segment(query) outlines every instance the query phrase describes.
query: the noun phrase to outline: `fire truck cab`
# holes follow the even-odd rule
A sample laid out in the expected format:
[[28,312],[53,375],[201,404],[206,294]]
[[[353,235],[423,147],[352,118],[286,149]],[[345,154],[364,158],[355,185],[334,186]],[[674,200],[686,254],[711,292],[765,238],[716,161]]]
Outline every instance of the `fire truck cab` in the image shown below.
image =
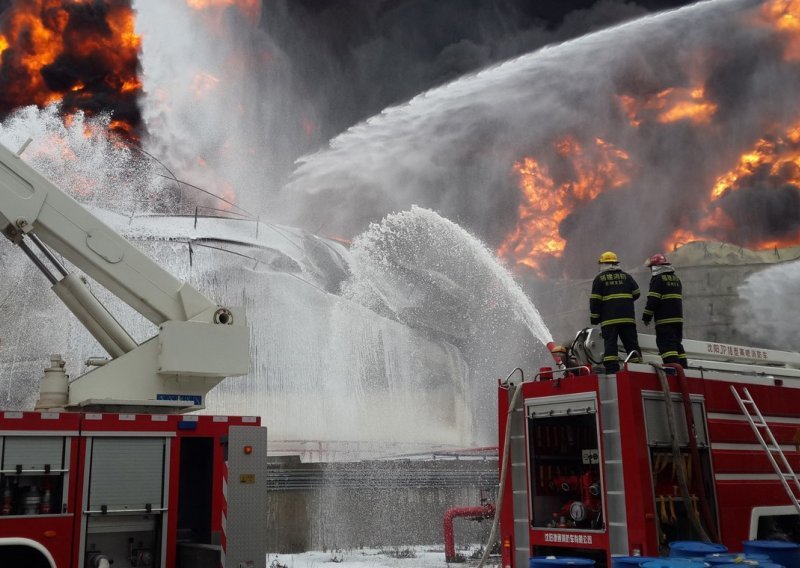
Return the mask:
[[653,336],[639,335],[645,363],[626,363],[616,375],[605,375],[596,364],[602,341],[596,346],[590,329],[579,333],[560,369],[545,370],[529,380],[520,381],[516,376],[498,384],[500,448],[509,447],[500,464],[506,463],[500,518],[502,567],[526,567],[532,555],[582,556],[594,559],[599,565],[611,566],[611,556],[657,556],[666,554],[669,541],[703,539],[703,530],[711,540],[739,552],[745,539],[782,537],[800,541],[799,514],[734,393],[748,393],[774,437],[790,464],[797,466],[800,452],[800,354],[697,341],[684,341],[690,364],[686,372],[661,365]]
[[[256,417],[188,415],[184,412],[203,409],[207,392],[225,378],[249,373],[249,330],[243,309],[218,305],[191,286],[176,279],[27,164],[20,157],[26,146],[15,154],[0,145],[0,231],[26,254],[52,285],[53,290],[109,355],[87,360],[88,372],[70,380],[60,355],[53,355],[41,381],[36,411],[0,410],[0,566],[79,568],[247,568],[265,565],[267,431]],[[157,326],[157,334],[139,345],[90,290],[85,279],[67,268],[64,258]]]

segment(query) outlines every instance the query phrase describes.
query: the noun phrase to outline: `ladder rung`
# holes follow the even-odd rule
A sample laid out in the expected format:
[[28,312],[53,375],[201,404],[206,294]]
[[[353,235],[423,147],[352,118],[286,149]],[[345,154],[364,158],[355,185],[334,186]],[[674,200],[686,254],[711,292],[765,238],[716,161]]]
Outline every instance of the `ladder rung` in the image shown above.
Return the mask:
[[[787,460],[779,444],[773,435],[770,428],[748,390],[743,388],[744,396],[740,395],[732,385],[731,390],[751,428],[765,451],[774,471],[778,476],[792,502],[799,511],[800,509],[800,502],[795,492],[800,492],[800,481]],[[762,432],[766,432],[768,441],[763,438]],[[786,480],[792,480],[791,484]],[[776,460],[776,456],[781,459]]]

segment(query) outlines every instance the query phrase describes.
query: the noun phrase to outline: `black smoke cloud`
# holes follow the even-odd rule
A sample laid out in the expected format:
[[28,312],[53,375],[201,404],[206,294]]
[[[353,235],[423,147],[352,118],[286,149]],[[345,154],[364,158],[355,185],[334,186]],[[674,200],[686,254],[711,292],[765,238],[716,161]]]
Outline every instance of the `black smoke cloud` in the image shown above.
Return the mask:
[[263,12],[263,26],[290,62],[292,88],[295,100],[306,100],[314,115],[306,117],[315,127],[304,149],[313,150],[347,128],[380,112],[388,106],[400,104],[423,92],[495,63],[526,53],[548,44],[564,41],[650,12],[690,4],[689,0],[490,0],[265,0]]
[[[114,119],[126,123],[130,132],[137,130],[141,133],[141,115],[138,98],[141,93],[139,89],[122,89],[126,80],[136,83],[139,64],[136,49],[120,45],[111,26],[111,20],[119,21],[132,14],[131,0],[95,0],[88,2],[15,0],[0,3],[0,32],[9,40],[9,48],[3,51],[0,63],[0,119],[19,107],[34,104],[41,105],[55,95],[61,98],[63,111],[70,113],[81,109],[91,115],[109,112],[113,114]],[[20,14],[26,14],[40,22],[44,30],[54,35],[60,43],[60,51],[53,61],[39,69],[30,67],[25,60],[42,48],[36,45],[35,32],[28,23],[17,28]]]
[[777,188],[749,187],[736,190],[721,197],[717,206],[722,208],[736,227],[743,246],[765,241],[778,240],[791,237],[800,229],[800,188],[793,185],[785,185]]
[[[359,232],[371,221],[414,204],[432,208],[469,229],[496,248],[514,228],[521,197],[511,166],[524,156],[548,157],[556,140],[573,135],[586,149],[599,137],[628,152],[630,182],[591,201],[575,201],[575,211],[561,223],[561,236],[569,240],[565,252],[551,272],[581,276],[593,271],[597,253],[612,247],[634,263],[661,249],[676,227],[694,229],[716,178],[737,164],[739,156],[765,135],[800,120],[795,102],[800,91],[800,64],[783,59],[787,38],[760,18],[762,2],[743,0],[733,2],[710,2],[614,28],[532,54],[461,79],[392,108],[334,139],[329,148],[303,159],[286,191],[287,199],[300,204],[292,218],[314,230],[347,236]],[[635,127],[620,105],[619,95],[626,94],[641,102],[670,87],[688,92],[699,86],[705,87],[705,98],[718,106],[709,123],[700,125],[684,119],[666,125],[658,120],[658,110],[642,110],[642,123]],[[768,235],[777,202],[790,198],[779,192],[747,191],[717,206],[748,211],[747,222],[759,227],[754,234]],[[743,233],[735,227],[724,239],[736,243]],[[567,16],[559,30],[566,28],[574,14]]]

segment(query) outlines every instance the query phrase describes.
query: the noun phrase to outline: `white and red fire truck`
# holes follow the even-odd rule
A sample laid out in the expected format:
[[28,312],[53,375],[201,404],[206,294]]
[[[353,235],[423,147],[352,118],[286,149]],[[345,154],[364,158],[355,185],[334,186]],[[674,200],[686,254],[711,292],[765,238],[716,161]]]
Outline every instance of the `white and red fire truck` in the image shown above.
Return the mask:
[[645,363],[626,363],[616,375],[605,375],[594,362],[601,360],[602,340],[595,342],[592,330],[583,330],[564,354],[555,355],[561,367],[520,380],[518,374],[498,384],[500,448],[508,448],[500,464],[505,464],[499,508],[502,567],[521,568],[537,555],[585,556],[610,567],[612,555],[664,555],[668,541],[709,539],[740,552],[744,539],[785,538],[798,542],[800,535],[795,471],[800,461],[800,354],[698,341],[684,341],[690,364],[687,370],[661,365],[653,336],[639,335]]
[[[252,567],[265,565],[266,433],[258,418],[183,414],[203,408],[207,392],[226,377],[245,375],[249,368],[249,332],[243,310],[218,305],[187,284],[177,280],[29,166],[16,154],[0,145],[0,231],[21,249],[52,284],[52,289],[96,339],[109,356],[87,360],[90,371],[70,381],[62,357],[54,354],[42,380],[36,411],[0,410],[0,566],[35,568],[159,568]],[[158,333],[139,345],[90,291],[85,280],[67,268],[67,260],[156,325]]]

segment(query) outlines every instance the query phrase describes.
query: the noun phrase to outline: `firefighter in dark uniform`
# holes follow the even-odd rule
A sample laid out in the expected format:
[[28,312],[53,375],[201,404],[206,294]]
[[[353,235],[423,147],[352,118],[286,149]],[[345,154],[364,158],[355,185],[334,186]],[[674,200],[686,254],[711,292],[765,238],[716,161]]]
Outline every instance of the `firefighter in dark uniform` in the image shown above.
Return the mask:
[[654,254],[646,263],[651,269],[652,275],[646,305],[642,319],[645,325],[649,325],[651,320],[655,319],[656,343],[661,357],[664,363],[677,363],[686,369],[687,365],[687,358],[682,344],[683,328],[682,299],[682,284],[671,265],[663,254]]
[[633,278],[619,268],[619,262],[616,254],[609,251],[602,254],[599,258],[600,272],[594,279],[590,299],[590,320],[593,325],[600,324],[604,341],[604,353],[603,362],[607,374],[615,373],[619,370],[618,337],[622,342],[626,353],[636,352],[630,360],[634,362],[641,362],[634,308],[634,301],[640,297],[639,287]]

